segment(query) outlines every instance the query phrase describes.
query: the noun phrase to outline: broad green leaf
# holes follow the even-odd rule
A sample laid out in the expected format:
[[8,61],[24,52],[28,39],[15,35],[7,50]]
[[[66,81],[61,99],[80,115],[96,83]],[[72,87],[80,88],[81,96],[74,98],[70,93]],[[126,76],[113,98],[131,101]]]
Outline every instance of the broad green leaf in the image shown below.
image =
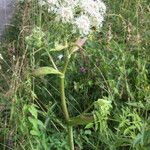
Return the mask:
[[145,109],[145,106],[140,102],[128,102],[127,105],[139,108]]
[[49,51],[60,51],[64,49],[68,48],[68,45],[66,41],[65,45],[60,44],[56,43],[55,44],[55,48],[54,48]]
[[51,74],[64,75],[62,73],[55,69],[51,67],[40,67],[40,68],[33,70],[32,75],[35,76],[42,76],[46,75]]
[[31,127],[35,130],[39,129],[38,128],[38,120],[36,119],[34,119],[30,117],[28,117],[29,122],[31,123],[33,127]]
[[92,131],[91,133],[91,130],[85,130],[85,134],[87,135],[91,135]]
[[94,123],[90,123],[86,125],[85,129],[88,129],[93,127],[94,125]]
[[35,105],[31,105],[29,109],[28,109],[30,113],[35,117],[33,118],[37,118],[38,115],[37,110],[34,106]]
[[31,129],[30,134],[36,136],[40,136],[40,133],[38,131],[32,130]]
[[45,126],[41,120],[38,120],[38,125],[44,129],[45,127]]
[[138,134],[135,138],[133,142],[133,147],[134,147],[139,144],[140,144],[140,143],[142,139],[143,138],[141,134]]

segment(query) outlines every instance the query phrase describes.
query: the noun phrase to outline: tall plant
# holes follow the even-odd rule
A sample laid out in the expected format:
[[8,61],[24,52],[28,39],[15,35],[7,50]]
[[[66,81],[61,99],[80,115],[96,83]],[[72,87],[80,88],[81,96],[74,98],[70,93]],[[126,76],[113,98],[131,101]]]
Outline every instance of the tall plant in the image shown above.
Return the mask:
[[[42,22],[42,10],[45,10],[50,16],[54,16],[52,20],[50,20],[50,24],[58,28],[63,31],[69,31],[64,33],[64,38],[57,40],[57,38],[53,39],[53,43],[54,47],[53,48],[49,48],[48,44],[45,44],[46,34],[42,29],[41,26],[34,28],[30,36],[26,38],[28,44],[36,47],[45,49],[49,57],[53,67],[46,66],[36,69],[32,71],[32,75],[37,76],[41,76],[51,74],[58,75],[59,77],[60,92],[61,102],[61,106],[65,120],[68,131],[68,137],[70,150],[74,150],[73,130],[73,126],[78,125],[85,124],[85,125],[89,123],[94,121],[93,115],[87,115],[84,113],[80,115],[75,117],[71,117],[69,113],[65,93],[65,86],[66,74],[70,59],[73,54],[81,48],[88,38],[92,33],[101,29],[104,18],[106,11],[106,7],[104,3],[100,0],[43,0],[39,0],[38,3],[40,10],[40,19]],[[64,55],[60,57],[64,57],[64,66],[60,70],[51,55],[51,51],[61,51],[64,50]],[[67,37],[71,37],[68,41]],[[56,33],[51,33],[54,34]]]

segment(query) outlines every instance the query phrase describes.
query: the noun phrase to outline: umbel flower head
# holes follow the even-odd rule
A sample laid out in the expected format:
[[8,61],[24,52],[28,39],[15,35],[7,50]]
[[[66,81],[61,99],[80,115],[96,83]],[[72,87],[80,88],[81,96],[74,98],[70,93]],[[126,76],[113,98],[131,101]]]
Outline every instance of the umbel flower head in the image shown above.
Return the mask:
[[92,32],[93,30],[93,28],[99,30],[102,25],[106,11],[106,7],[103,1],[101,0],[39,0],[39,4],[42,8],[45,4],[46,5],[48,6],[48,12],[52,14],[55,14],[55,21],[64,24],[68,24],[72,26],[73,28],[72,32],[74,33],[78,33],[82,36],[86,36]]

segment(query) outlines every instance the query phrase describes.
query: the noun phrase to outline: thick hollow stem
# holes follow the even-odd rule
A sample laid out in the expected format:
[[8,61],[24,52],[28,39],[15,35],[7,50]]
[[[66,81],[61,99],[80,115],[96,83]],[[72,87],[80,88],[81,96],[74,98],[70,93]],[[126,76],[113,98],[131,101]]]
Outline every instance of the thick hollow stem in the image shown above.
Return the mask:
[[[63,111],[63,112],[65,119],[66,123],[67,123],[69,143],[70,150],[74,150],[74,146],[73,133],[73,125],[71,124],[69,124],[70,119],[67,106],[65,95],[65,88],[64,83],[65,79],[65,75],[67,68],[71,55],[71,53],[70,55],[68,50],[66,53],[66,55],[65,64],[63,70],[63,76],[61,75],[60,79],[60,83],[61,99],[61,104]],[[84,44],[86,40],[81,40],[77,41],[77,44],[78,46],[72,49],[72,52],[76,51],[76,50]],[[73,120],[72,122],[74,122]]]
[[64,81],[64,77],[63,75],[60,79],[60,84],[61,98],[61,104],[63,111],[64,116],[67,123],[68,123],[69,119],[69,115],[66,102],[65,94]]
[[68,138],[69,142],[70,150],[74,150],[74,146],[73,133],[73,126],[68,125],[68,136],[69,140]]
[[68,125],[70,124],[68,123],[70,119],[67,106],[66,101],[65,94],[64,79],[65,76],[61,76],[60,80],[60,84],[61,98],[61,104],[63,111],[63,115],[64,113],[65,120],[67,124],[68,134],[68,138],[70,150],[74,150],[74,146],[73,135],[73,129],[72,125]]

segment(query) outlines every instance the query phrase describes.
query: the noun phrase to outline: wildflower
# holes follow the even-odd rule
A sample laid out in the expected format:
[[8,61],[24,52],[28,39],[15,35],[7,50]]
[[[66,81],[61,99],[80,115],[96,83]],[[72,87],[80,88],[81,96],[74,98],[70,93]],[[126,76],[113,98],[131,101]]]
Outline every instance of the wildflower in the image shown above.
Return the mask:
[[80,72],[82,73],[86,73],[87,69],[84,67],[80,67]]
[[57,22],[59,22],[61,21],[64,25],[69,23],[70,26],[72,26],[72,34],[74,34],[78,33],[82,36],[86,36],[90,33],[92,32],[93,28],[91,27],[95,27],[94,29],[98,29],[103,26],[102,25],[106,11],[106,7],[102,0],[39,0],[40,4],[44,6],[46,2],[48,5],[48,12],[51,13],[55,14],[55,16],[56,16],[54,20]]
[[90,21],[88,17],[89,16],[83,15],[82,15],[77,18],[76,19],[75,24],[77,27],[81,35],[87,35],[90,31]]
[[81,6],[80,6],[83,11],[89,15],[91,24],[96,27],[98,27],[98,28],[102,26],[102,23],[104,19],[104,14],[106,11],[106,7],[105,5],[102,1],[98,0],[93,1],[95,0],[84,0],[82,1],[81,2]]
[[95,12],[99,12],[99,7],[97,1],[91,0],[82,0],[81,2],[81,6],[80,6],[82,10],[83,8],[83,12],[84,11],[90,15],[93,15],[93,12],[95,15]]
[[57,11],[57,7],[59,7],[59,5],[58,0],[47,0],[48,6],[48,12],[51,13],[56,13]]
[[103,15],[106,13],[106,6],[101,0],[97,0],[98,6],[99,6],[99,10],[102,16]]
[[50,6],[48,9],[48,13],[53,13],[53,14],[57,12],[57,8],[53,6]]
[[63,58],[63,54],[59,54],[61,55],[58,55],[58,59],[61,60]]
[[41,7],[47,4],[46,3],[46,2],[42,0],[39,0],[38,3],[40,7],[41,5]]
[[64,0],[64,5],[69,6],[73,8],[78,6],[79,4],[79,0]]
[[71,7],[63,7],[63,6],[59,8],[57,12],[58,16],[59,14],[58,18],[60,21],[61,19],[63,23],[71,22],[72,21],[74,17],[73,12]]
[[102,27],[102,24],[104,20],[104,17],[101,15],[100,14],[96,14],[95,16],[91,18],[92,26],[97,27],[97,28]]
[[58,0],[47,0],[48,4],[51,5],[56,5],[57,7],[58,3]]

